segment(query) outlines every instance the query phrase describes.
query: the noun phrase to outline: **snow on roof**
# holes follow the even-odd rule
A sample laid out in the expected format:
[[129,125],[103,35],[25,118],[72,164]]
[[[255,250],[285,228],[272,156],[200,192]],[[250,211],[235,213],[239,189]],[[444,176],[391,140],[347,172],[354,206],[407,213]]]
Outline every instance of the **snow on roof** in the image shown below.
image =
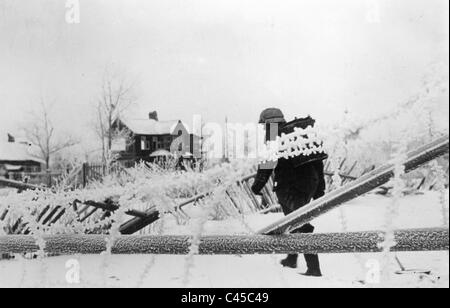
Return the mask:
[[18,143],[0,142],[0,161],[32,161],[40,163],[45,163],[42,159],[37,158],[32,155],[33,151],[33,147],[24,144]]
[[[180,122],[179,120],[158,121],[151,119],[134,119],[120,118],[120,121],[131,130],[134,134],[145,135],[168,135],[166,134],[176,135],[175,130]],[[182,124],[187,130],[186,125]]]
[[173,156],[173,154],[166,150],[162,149],[158,150],[157,150],[150,154],[150,157],[162,157]]
[[22,167],[23,166],[18,166],[6,164],[5,164],[4,168],[5,166],[6,170],[11,171],[19,171]]

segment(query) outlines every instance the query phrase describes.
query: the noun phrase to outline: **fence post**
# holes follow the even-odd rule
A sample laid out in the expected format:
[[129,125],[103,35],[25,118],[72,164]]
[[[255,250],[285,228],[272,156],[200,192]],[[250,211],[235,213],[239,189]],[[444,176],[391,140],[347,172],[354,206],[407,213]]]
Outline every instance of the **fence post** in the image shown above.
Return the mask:
[[82,183],[82,187],[85,188],[87,184],[87,164],[86,162],[82,164],[82,173],[81,171],[82,180],[81,178]]
[[52,181],[51,172],[48,168],[46,171],[47,179],[47,184],[50,189],[52,186]]

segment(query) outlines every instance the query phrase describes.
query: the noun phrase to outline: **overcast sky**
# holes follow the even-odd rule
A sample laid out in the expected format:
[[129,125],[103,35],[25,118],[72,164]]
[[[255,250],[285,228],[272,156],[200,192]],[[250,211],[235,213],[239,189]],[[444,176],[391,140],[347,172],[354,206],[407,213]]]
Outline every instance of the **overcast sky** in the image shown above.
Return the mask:
[[418,92],[423,78],[432,64],[441,63],[448,70],[448,0],[151,0],[80,0],[80,24],[68,24],[65,19],[65,0],[36,0],[30,1],[0,0],[0,132],[15,131],[27,110],[33,109],[41,96],[54,103],[57,126],[63,130],[86,131],[91,118],[92,106],[98,95],[103,67],[112,64],[121,68],[139,81],[137,91],[139,104],[134,113],[143,117],[151,110],[158,110],[161,119],[191,119],[192,114],[202,114],[207,121],[222,121],[226,115],[234,122],[255,122],[262,107],[279,106],[290,117],[311,114],[323,121],[332,121],[345,109],[363,116],[384,112]]

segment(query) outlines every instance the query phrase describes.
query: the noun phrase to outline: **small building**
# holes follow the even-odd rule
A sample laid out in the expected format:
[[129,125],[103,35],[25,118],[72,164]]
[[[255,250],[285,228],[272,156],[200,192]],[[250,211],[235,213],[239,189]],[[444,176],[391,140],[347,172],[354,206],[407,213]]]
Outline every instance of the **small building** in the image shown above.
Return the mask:
[[187,126],[180,120],[159,121],[158,117],[156,112],[151,112],[147,118],[141,119],[131,119],[123,117],[117,118],[114,123],[113,128],[117,130],[126,130],[131,134],[128,142],[123,141],[116,142],[120,145],[112,148],[119,154],[119,160],[134,161],[152,161],[153,153],[163,150],[171,153],[176,157],[180,157],[188,153],[200,153],[200,144],[201,138],[189,132]]
[[29,143],[25,142],[16,142],[15,139],[8,135],[8,142],[0,141],[0,176],[6,176],[10,173],[16,173],[21,172],[32,173],[41,172],[43,167],[46,163],[44,161],[32,155],[33,151],[32,147]]

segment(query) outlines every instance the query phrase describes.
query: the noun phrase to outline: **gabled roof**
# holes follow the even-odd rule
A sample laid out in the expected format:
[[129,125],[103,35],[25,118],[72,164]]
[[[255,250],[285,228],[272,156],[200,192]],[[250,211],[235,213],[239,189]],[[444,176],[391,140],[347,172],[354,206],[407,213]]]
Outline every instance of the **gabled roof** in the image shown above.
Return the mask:
[[12,162],[13,161],[32,161],[37,162],[42,164],[46,163],[41,159],[37,158],[32,155],[33,151],[33,147],[21,143],[17,143],[3,142],[0,141],[0,161]]
[[[135,134],[142,135],[176,135],[175,130],[180,122],[179,120],[162,121],[158,121],[151,119],[134,119],[120,118],[119,120],[130,130]],[[183,126],[187,129],[184,123]]]

